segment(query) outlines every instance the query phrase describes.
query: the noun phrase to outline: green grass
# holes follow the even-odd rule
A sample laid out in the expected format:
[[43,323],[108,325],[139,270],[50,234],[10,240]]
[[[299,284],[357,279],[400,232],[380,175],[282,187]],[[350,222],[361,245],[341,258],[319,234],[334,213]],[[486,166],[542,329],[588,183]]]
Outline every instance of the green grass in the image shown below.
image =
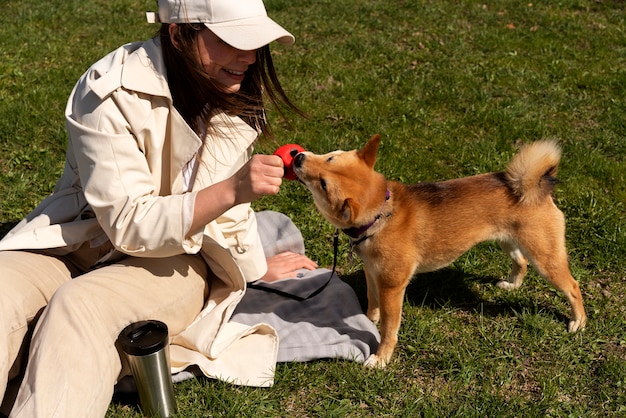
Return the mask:
[[[292,117],[288,124],[271,114],[278,140],[261,143],[259,152],[272,152],[280,143],[295,142],[314,152],[358,148],[375,132],[383,137],[377,169],[389,177],[408,182],[444,179],[503,169],[520,144],[543,138],[557,138],[564,148],[557,199],[567,218],[567,239],[572,271],[580,283],[589,316],[587,331],[573,335],[566,334],[567,302],[533,272],[518,292],[497,290],[493,282],[507,274],[510,262],[491,243],[477,246],[447,269],[415,278],[407,292],[399,344],[392,364],[384,371],[365,370],[355,362],[331,361],[278,365],[275,386],[268,389],[237,387],[212,380],[185,381],[175,386],[181,416],[447,416],[494,417],[539,416],[626,416],[626,186],[626,4],[622,0],[541,2],[477,1],[300,0],[266,0],[271,15],[294,33],[298,42],[292,47],[274,46],[276,63],[287,91],[309,115],[308,120]],[[0,234],[28,213],[52,188],[63,167],[66,139],[62,110],[75,81],[93,61],[123,43],[150,37],[157,28],[144,23],[143,11],[154,10],[153,1],[124,0],[83,2],[72,0],[43,2],[4,2],[0,20]],[[279,210],[292,217],[304,234],[309,255],[324,265],[332,264],[332,227],[321,218],[304,186],[286,181],[279,195],[255,202],[255,208]],[[349,263],[347,239],[341,238],[339,269],[364,303],[364,283],[361,262]],[[111,405],[108,417],[140,417],[135,407]]]

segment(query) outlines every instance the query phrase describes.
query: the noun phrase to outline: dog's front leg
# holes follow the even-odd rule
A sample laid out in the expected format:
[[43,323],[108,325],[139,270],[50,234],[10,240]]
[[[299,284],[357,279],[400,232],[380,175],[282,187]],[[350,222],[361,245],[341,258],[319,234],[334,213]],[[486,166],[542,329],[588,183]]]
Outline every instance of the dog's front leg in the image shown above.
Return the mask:
[[367,290],[367,299],[368,303],[367,308],[367,316],[373,323],[378,324],[380,317],[380,313],[378,295],[378,290],[376,280],[372,272],[365,266],[365,271]]
[[402,307],[406,285],[394,286],[390,286],[381,280],[377,283],[380,306],[380,327],[381,341],[376,354],[371,355],[365,362],[365,366],[370,367],[384,368],[390,360],[397,343],[398,335],[402,314]]

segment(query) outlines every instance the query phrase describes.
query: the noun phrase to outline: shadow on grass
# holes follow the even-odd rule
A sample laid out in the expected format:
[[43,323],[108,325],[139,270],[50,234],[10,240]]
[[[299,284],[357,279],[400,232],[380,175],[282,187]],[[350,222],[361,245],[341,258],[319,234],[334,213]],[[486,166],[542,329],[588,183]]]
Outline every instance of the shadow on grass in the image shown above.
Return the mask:
[[[435,272],[421,274],[414,276],[406,290],[405,301],[415,306],[423,306],[435,310],[439,309],[443,306],[448,306],[468,312],[477,312],[490,317],[507,316],[513,316],[520,312],[530,312],[541,311],[553,316],[567,325],[569,318],[551,305],[542,303],[533,299],[530,293],[530,283],[516,291],[518,296],[509,300],[501,300],[512,294],[505,290],[500,290],[504,295],[497,301],[484,299],[480,294],[469,287],[470,283],[477,282],[495,286],[500,279],[493,277],[472,275],[457,269],[448,267]],[[339,276],[353,288],[364,311],[367,309],[367,292],[365,275],[363,269],[354,273]],[[521,294],[525,288],[529,290],[528,295]]]
[[138,391],[134,379],[130,376],[125,376],[116,384],[113,396],[111,402],[118,405],[127,407],[135,409],[139,411],[140,404]]

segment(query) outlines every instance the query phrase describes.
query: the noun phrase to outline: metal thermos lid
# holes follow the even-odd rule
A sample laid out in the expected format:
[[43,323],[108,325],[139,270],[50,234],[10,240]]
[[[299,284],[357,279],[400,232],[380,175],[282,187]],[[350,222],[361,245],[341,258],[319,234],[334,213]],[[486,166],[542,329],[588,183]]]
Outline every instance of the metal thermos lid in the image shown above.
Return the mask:
[[168,343],[168,330],[166,324],[160,321],[154,320],[147,320],[133,323],[127,326],[120,334],[118,339],[124,352],[130,355],[137,356],[143,356],[155,353],[164,348]]

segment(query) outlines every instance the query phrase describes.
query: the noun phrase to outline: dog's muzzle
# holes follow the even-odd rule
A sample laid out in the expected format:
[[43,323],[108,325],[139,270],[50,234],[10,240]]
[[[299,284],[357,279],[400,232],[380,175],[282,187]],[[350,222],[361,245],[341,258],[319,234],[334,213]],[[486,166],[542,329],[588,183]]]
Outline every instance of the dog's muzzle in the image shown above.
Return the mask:
[[293,163],[294,167],[300,168],[302,165],[305,158],[305,154],[301,152],[294,157]]

